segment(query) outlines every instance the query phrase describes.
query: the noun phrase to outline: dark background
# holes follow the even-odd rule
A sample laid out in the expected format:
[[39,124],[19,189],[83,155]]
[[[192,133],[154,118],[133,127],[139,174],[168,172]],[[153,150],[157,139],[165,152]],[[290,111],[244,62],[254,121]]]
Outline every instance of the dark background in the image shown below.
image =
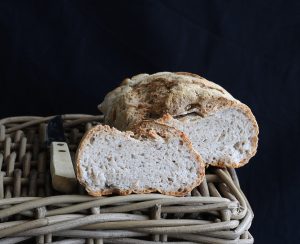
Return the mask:
[[260,128],[260,137],[258,153],[248,165],[238,170],[242,186],[254,209],[255,217],[251,230],[257,243],[299,243],[300,236],[299,219],[299,189],[300,179],[299,144],[300,104],[299,97],[300,57],[300,1],[243,1],[239,0],[175,1],[0,1],[0,117],[19,115],[43,115],[73,113],[86,113],[97,114],[97,104],[101,102],[105,94],[118,85],[122,79],[142,72],[152,73],[160,71],[185,71],[197,73],[220,84],[237,98],[250,106],[257,118]]

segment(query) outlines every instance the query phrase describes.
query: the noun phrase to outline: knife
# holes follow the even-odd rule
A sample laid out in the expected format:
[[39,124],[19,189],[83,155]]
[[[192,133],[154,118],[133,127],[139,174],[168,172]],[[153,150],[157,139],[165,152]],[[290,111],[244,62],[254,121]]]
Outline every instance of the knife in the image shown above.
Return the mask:
[[50,169],[52,181],[52,185],[54,189],[60,192],[67,193],[71,193],[75,191],[77,186],[77,183],[73,164],[71,158],[69,149],[66,140],[64,132],[63,123],[62,117],[60,115],[55,117],[48,122],[47,131],[47,145],[50,146]]

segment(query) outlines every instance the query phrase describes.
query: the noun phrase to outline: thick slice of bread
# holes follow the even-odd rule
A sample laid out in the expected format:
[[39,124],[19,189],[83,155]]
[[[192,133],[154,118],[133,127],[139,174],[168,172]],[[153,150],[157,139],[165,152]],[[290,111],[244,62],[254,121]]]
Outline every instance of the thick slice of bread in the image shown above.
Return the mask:
[[76,157],[77,173],[77,177],[80,183],[84,185],[89,194],[95,196],[108,195],[113,193],[123,195],[134,193],[148,193],[157,191],[161,193],[169,195],[182,196],[187,194],[195,187],[200,184],[204,176],[204,164],[199,154],[193,149],[190,141],[182,132],[169,126],[153,122],[142,122],[140,126],[136,128],[135,132],[122,132],[114,128],[107,126],[99,125],[89,130],[83,138],[78,149]]
[[[247,163],[251,157],[255,155],[257,149],[258,137],[258,126],[254,116],[249,107],[234,98],[224,89],[220,86],[197,75],[183,72],[179,73],[162,72],[151,75],[145,74],[141,74],[128,79],[124,80],[120,87],[107,94],[102,104],[99,105],[99,109],[104,113],[105,122],[110,125],[122,130],[134,129],[135,125],[146,119],[157,119],[161,122],[167,123],[181,130],[189,136],[195,148],[201,155],[206,163],[223,167],[239,167]],[[166,115],[169,114],[174,118]]]

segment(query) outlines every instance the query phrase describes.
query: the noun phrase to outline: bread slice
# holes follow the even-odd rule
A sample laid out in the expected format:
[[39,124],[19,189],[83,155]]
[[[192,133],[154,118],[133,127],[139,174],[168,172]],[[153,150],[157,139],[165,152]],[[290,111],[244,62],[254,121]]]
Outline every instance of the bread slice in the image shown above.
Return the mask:
[[174,128],[155,122],[142,122],[135,132],[122,132],[114,128],[108,126],[99,125],[91,129],[86,133],[81,142],[77,151],[76,159],[77,171],[77,177],[79,181],[86,189],[89,194],[95,196],[114,194],[126,195],[132,193],[148,193],[157,191],[164,194],[178,196],[182,196],[188,193],[195,187],[199,185],[203,179],[204,175],[204,164],[199,154],[193,149],[190,141],[183,133]]
[[225,167],[239,167],[247,163],[251,157],[255,155],[257,149],[258,137],[258,126],[254,116],[249,107],[234,98],[224,89],[220,86],[197,75],[183,72],[176,73],[166,72],[162,72],[151,75],[141,74],[128,79],[124,80],[120,87],[107,94],[103,102],[99,105],[99,109],[103,112],[106,123],[121,130],[127,130],[134,129],[137,124],[146,119],[158,119],[162,123],[166,123],[175,127],[187,134],[190,138],[194,147],[200,154],[207,164]]

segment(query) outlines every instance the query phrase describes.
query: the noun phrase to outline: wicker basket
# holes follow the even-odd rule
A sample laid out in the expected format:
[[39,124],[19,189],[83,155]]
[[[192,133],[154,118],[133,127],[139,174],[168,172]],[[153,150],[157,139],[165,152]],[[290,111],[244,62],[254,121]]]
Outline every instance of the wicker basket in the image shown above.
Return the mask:
[[[183,197],[174,197],[157,194],[147,194],[123,196],[99,197],[92,197],[87,195],[83,188],[79,185],[76,195],[63,195],[55,191],[51,185],[51,177],[49,171],[49,149],[45,146],[47,122],[53,117],[15,117],[0,120],[0,219],[0,243],[15,243],[27,240],[27,243],[151,243],[229,243],[253,243],[253,238],[248,231],[251,225],[253,214],[247,200],[240,188],[237,176],[233,169],[222,169],[210,167],[206,171],[206,178],[202,184],[193,190],[191,196]],[[80,115],[63,115],[66,136],[73,160],[77,146],[84,132],[94,125],[101,122],[102,116]]]

